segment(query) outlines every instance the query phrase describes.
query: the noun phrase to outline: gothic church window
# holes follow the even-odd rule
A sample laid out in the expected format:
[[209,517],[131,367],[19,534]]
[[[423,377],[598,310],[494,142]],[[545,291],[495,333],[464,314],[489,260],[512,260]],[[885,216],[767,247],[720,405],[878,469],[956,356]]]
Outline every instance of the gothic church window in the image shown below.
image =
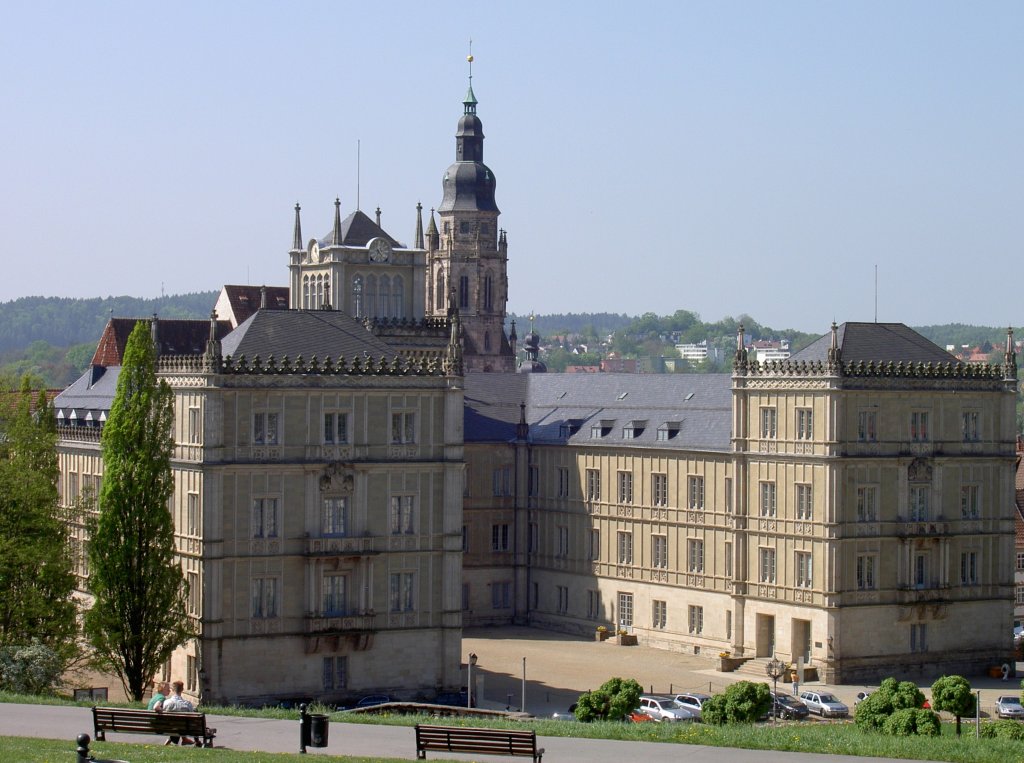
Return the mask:
[[377,315],[382,318],[390,317],[391,283],[391,279],[387,276],[382,276],[380,280],[379,299],[379,308],[377,311]]
[[392,285],[392,300],[391,317],[398,319],[404,319],[404,284],[402,276],[395,276]]
[[361,275],[355,275],[352,281],[352,311],[353,317],[361,318],[363,311],[363,279]]
[[469,308],[469,276],[461,276],[459,280],[459,308]]
[[445,280],[443,270],[439,270],[437,274],[436,283],[436,295],[435,308],[439,310],[447,308],[445,297]]
[[378,317],[377,290],[377,280],[375,276],[371,275],[366,278],[366,308],[367,316],[373,318]]

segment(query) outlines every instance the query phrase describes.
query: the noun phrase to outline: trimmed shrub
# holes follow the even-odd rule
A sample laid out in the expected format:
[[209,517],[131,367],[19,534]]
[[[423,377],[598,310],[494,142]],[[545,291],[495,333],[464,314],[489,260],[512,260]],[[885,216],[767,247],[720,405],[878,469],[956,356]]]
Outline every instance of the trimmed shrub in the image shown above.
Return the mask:
[[883,723],[882,729],[885,734],[893,736],[938,736],[940,732],[940,725],[938,715],[928,709],[902,708],[893,712]]
[[1024,725],[1020,721],[1009,719],[1002,719],[991,722],[982,723],[980,730],[980,737],[991,739],[997,738],[1018,741],[1024,740]]
[[762,717],[771,709],[772,701],[768,684],[741,681],[729,686],[724,693],[714,696],[703,704],[701,710],[701,717],[704,722],[719,725],[737,723],[752,723]]
[[899,682],[890,677],[881,682],[880,688],[859,704],[855,711],[855,723],[860,727],[867,730],[884,730],[885,723],[895,711],[906,709],[917,709],[923,706],[925,699],[924,695],[911,681]]
[[582,694],[577,701],[575,713],[577,719],[586,722],[598,720],[621,720],[638,707],[642,688],[635,679],[623,679],[615,677],[605,682],[599,689]]

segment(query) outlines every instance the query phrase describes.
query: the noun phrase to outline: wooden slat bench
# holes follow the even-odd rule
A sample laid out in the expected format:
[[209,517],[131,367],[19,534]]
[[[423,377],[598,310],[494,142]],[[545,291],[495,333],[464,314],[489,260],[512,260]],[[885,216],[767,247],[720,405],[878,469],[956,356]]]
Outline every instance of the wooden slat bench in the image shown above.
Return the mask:
[[105,741],[105,732],[148,734],[194,738],[196,747],[212,747],[216,729],[207,727],[205,713],[187,712],[161,712],[139,709],[104,707],[93,707],[94,737],[97,741]]
[[415,726],[416,734],[417,759],[425,759],[427,750],[446,752],[454,752],[533,757],[534,763],[540,763],[545,749],[536,747],[536,733],[532,731],[506,730],[469,727],[441,726],[419,724]]

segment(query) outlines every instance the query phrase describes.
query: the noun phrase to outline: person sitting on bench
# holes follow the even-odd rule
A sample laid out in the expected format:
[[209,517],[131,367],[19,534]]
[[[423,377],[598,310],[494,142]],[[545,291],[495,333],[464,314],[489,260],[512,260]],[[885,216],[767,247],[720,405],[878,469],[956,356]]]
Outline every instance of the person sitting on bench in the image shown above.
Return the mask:
[[[171,683],[172,691],[170,695],[163,700],[161,712],[193,712],[195,708],[191,702],[181,696],[184,685],[182,681],[177,680]],[[192,745],[196,743],[190,737],[184,737],[170,736],[164,745],[181,744]]]

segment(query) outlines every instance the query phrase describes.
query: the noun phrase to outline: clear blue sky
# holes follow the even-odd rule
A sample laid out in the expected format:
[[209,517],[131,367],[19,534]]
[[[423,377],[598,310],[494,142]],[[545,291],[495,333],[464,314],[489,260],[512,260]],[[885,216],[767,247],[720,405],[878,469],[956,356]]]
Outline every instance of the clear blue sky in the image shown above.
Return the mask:
[[330,230],[336,194],[346,213],[356,207],[356,144],[361,141],[361,209],[382,207],[384,229],[411,244],[417,200],[427,209],[440,203],[442,174],[454,158],[454,134],[466,88],[467,40],[473,38],[475,92],[486,133],[485,160],[495,173],[502,225],[509,231],[510,311],[666,313],[689,308],[708,320],[745,313],[770,326],[824,332],[831,321],[874,319],[874,267],[878,266],[878,319],[909,323],[1022,323],[1017,269],[1024,253],[1024,2],[1010,2],[507,2],[173,2],[67,2],[6,3],[0,10],[0,202],[1,302],[23,296],[149,296],[219,288],[224,283],[285,284],[295,201],[302,202],[305,239]]

